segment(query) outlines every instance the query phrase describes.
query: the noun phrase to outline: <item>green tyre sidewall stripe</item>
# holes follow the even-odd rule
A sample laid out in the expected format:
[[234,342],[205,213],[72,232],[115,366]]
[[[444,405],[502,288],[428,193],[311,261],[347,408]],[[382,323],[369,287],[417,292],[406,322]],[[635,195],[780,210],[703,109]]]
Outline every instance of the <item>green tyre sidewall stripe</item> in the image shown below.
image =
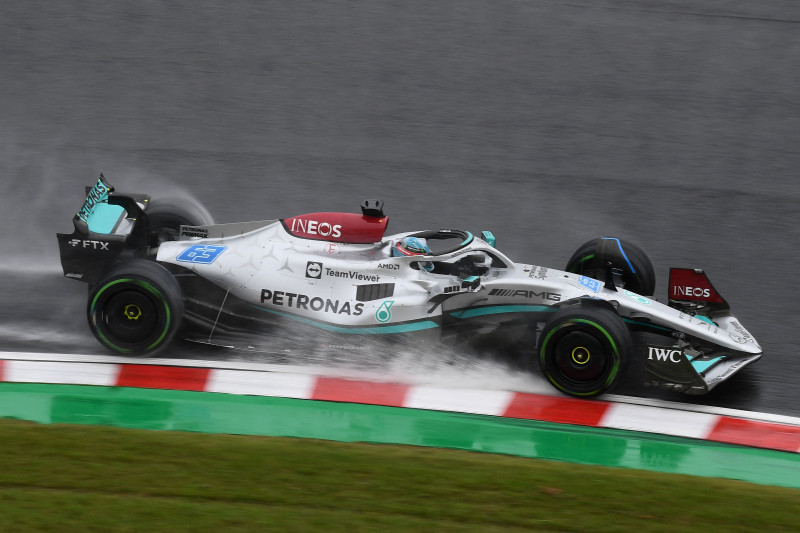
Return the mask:
[[621,355],[616,343],[610,333],[603,327],[595,322],[587,319],[577,318],[572,318],[551,329],[547,334],[542,343],[539,354],[540,364],[545,368],[549,368],[546,362],[547,356],[546,350],[548,343],[553,335],[564,327],[571,326],[577,323],[585,324],[601,332],[608,342],[612,349],[613,361],[613,365],[606,379],[600,387],[592,391],[584,392],[577,392],[566,389],[553,378],[549,370],[545,372],[547,378],[550,383],[558,389],[566,393],[577,396],[594,396],[611,385],[615,380],[620,368]]
[[149,351],[160,345],[168,334],[172,321],[170,306],[167,303],[162,293],[154,286],[144,280],[133,278],[120,278],[107,283],[100,289],[96,293],[90,305],[90,316],[92,328],[104,345],[116,351],[123,353],[130,353],[135,350],[118,346],[107,338],[99,326],[96,314],[98,301],[107,290],[121,283],[129,283],[141,287],[154,296],[157,302],[164,312],[164,317],[162,330],[158,338],[143,350]]

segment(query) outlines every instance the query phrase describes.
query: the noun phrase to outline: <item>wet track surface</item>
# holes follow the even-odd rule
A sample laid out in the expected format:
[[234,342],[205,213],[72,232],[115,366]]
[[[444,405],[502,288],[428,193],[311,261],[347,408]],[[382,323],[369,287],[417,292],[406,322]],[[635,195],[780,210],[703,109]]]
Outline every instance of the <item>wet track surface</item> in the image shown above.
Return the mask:
[[[102,171],[118,189],[160,195],[190,195],[201,201],[219,222],[266,219],[317,211],[355,211],[364,197],[384,198],[392,232],[445,227],[494,231],[500,249],[515,261],[561,268],[577,246],[597,235],[619,235],[646,249],[659,273],[656,294],[663,299],[669,266],[702,267],[764,349],[764,358],[707,396],[694,398],[623,384],[617,393],[800,416],[797,283],[800,144],[800,70],[800,7],[784,2],[696,2],[689,9],[678,2],[610,1],[581,4],[562,2],[332,2],[328,3],[196,2],[161,4],[73,2],[4,8],[0,21],[2,138],[0,217],[5,252],[0,260],[0,349],[41,352],[102,353],[84,321],[86,286],[60,277],[55,232],[68,232],[84,188]],[[178,345],[171,356],[230,359],[245,355]],[[450,368],[473,364],[463,357],[431,355]],[[357,353],[334,364],[359,366],[365,355]],[[424,353],[409,360],[425,370]]]

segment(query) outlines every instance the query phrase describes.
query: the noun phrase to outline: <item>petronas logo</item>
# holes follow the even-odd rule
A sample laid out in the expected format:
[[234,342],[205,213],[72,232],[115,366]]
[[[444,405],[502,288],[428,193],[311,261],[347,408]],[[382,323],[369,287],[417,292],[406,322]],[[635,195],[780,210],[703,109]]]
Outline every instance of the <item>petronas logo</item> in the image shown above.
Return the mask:
[[382,303],[376,312],[375,315],[376,320],[380,323],[386,323],[390,321],[392,317],[391,308],[394,303],[394,301],[389,300]]

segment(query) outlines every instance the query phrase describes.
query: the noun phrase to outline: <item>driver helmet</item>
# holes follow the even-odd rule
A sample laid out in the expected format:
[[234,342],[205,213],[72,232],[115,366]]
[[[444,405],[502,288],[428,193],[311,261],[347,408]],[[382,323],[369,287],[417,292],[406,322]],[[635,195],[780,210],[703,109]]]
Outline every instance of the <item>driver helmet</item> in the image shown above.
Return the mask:
[[[408,236],[399,240],[392,249],[392,256],[395,257],[421,255],[430,255],[431,251],[424,238]],[[433,263],[428,261],[418,263],[422,268],[428,272],[433,271]]]

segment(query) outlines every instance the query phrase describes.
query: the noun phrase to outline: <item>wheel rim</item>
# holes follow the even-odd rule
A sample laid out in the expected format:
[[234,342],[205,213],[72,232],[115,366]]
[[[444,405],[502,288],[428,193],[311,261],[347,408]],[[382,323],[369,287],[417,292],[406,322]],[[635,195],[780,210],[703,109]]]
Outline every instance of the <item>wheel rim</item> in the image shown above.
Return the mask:
[[577,383],[591,383],[605,376],[607,370],[608,358],[606,350],[602,343],[594,336],[586,332],[580,331],[574,331],[566,333],[555,341],[553,352],[554,365],[559,374],[568,380]]
[[143,281],[127,279],[111,282],[100,290],[91,304],[90,319],[96,333],[100,340],[112,349],[122,352],[136,352],[149,350],[159,345],[165,337],[169,329],[171,318],[169,309],[156,289]]
[[145,341],[154,334],[159,322],[159,310],[152,298],[140,291],[130,290],[122,290],[110,297],[101,310],[100,322],[106,336],[121,343],[130,344],[137,344]]

